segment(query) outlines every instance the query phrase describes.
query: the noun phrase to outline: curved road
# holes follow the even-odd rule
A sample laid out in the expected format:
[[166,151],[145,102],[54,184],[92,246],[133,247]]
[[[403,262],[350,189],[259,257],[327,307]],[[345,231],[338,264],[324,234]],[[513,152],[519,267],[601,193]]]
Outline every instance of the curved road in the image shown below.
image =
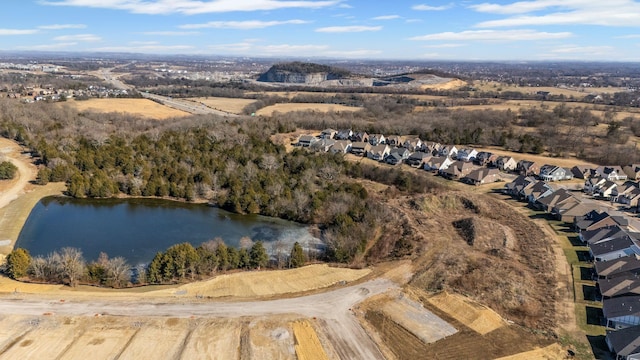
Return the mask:
[[25,157],[27,156],[21,154],[22,148],[16,142],[2,138],[0,141],[0,152],[5,156],[7,160],[14,164],[18,169],[15,182],[11,186],[0,193],[0,208],[4,207],[17,198],[19,194],[23,191],[25,187],[30,181],[35,179],[37,172],[35,166]]
[[34,316],[48,314],[70,316],[93,316],[97,314],[115,316],[210,317],[219,317],[232,318],[248,316],[266,316],[284,314],[296,314],[306,317],[318,318],[325,321],[333,334],[347,345],[350,352],[360,359],[385,359],[375,343],[362,328],[351,309],[357,304],[370,297],[389,291],[399,290],[398,286],[390,280],[380,278],[363,283],[318,294],[293,298],[264,301],[230,302],[157,303],[153,302],[100,300],[90,302],[70,300],[63,302],[40,299],[16,299],[0,298],[0,315],[25,315]]

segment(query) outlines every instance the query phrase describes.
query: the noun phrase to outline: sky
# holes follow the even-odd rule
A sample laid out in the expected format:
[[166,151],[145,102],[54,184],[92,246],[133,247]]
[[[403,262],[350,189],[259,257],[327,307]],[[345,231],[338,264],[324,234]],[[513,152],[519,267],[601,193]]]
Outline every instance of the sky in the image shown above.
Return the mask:
[[132,53],[293,58],[331,58],[396,60],[511,61],[544,61],[571,60],[594,61],[640,61],[640,0],[562,0],[494,1],[316,0],[3,0],[0,16],[0,51],[15,51],[128,52]]

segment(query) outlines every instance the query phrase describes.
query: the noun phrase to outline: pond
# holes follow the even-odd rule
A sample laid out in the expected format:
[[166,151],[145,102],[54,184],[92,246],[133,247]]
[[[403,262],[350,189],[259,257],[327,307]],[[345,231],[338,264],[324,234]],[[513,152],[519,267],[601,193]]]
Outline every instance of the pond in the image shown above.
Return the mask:
[[34,256],[40,255],[44,256],[63,247],[75,247],[81,249],[87,261],[96,260],[102,251],[111,257],[122,256],[132,265],[148,263],[158,251],[163,251],[176,243],[189,242],[195,247],[218,236],[229,246],[238,247],[241,237],[248,237],[254,241],[262,240],[268,252],[278,244],[288,253],[296,240],[305,248],[322,249],[322,243],[309,232],[309,228],[297,223],[263,216],[235,214],[203,204],[191,204],[155,199],[112,199],[104,200],[49,197],[40,201],[31,212],[16,243],[16,248],[21,247],[26,249]]

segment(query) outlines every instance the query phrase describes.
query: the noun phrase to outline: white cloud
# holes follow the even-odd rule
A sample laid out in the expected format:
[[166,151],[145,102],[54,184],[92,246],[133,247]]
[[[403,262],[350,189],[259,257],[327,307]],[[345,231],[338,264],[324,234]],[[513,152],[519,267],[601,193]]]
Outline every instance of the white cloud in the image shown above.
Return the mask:
[[98,36],[91,34],[77,34],[75,35],[68,35],[58,36],[53,39],[55,41],[68,41],[66,42],[72,41],[91,42],[95,42],[103,40]]
[[542,32],[531,30],[508,30],[504,31],[492,30],[477,30],[475,31],[449,32],[438,33],[413,37],[409,40],[432,40],[455,41],[472,41],[476,40],[485,41],[528,41],[535,40],[558,39],[571,37],[573,34],[569,32],[560,32],[556,33]]
[[49,30],[75,29],[81,29],[86,28],[86,25],[82,24],[53,24],[51,25],[45,25],[37,27],[40,29]]
[[244,12],[257,11],[265,11],[292,8],[307,8],[314,9],[327,7],[337,5],[341,5],[342,0],[296,0],[292,1],[288,0],[40,0],[40,4],[56,6],[69,6],[124,10],[134,13],[145,14],[169,14],[178,13],[188,15],[211,13],[218,13],[242,11]]
[[416,23],[421,22],[424,20],[420,19],[408,19],[404,21],[407,23]]
[[129,42],[130,45],[134,45],[139,46],[139,45],[143,46],[150,45],[156,45],[159,43],[155,41],[133,41]]
[[438,6],[433,6],[425,4],[421,4],[412,6],[413,11],[414,10],[423,11],[442,11],[447,10],[453,7],[454,5],[455,4],[451,3],[450,4]]
[[159,36],[190,36],[199,34],[199,32],[195,31],[150,31],[148,32],[143,32],[142,34],[146,35]]
[[453,48],[467,46],[467,44],[457,43],[444,43],[444,44],[424,45],[423,48]]
[[567,45],[551,50],[552,53],[571,54],[596,55],[601,55],[610,54],[615,49],[611,46],[582,46]]
[[373,17],[372,20],[389,20],[398,19],[402,17],[398,15],[397,15],[385,15],[381,16]]
[[627,35],[624,35],[615,37],[615,38],[620,39],[631,39],[640,38],[640,34],[631,34]]
[[281,25],[294,24],[305,24],[310,22],[303,20],[295,20],[273,21],[247,20],[245,21],[215,21],[199,24],[187,24],[179,26],[180,28],[187,29],[213,28],[220,29],[239,29],[241,30],[258,29]]
[[378,31],[382,29],[382,26],[334,26],[328,27],[319,28],[315,30],[316,32],[331,33],[342,33],[357,32],[361,32]]
[[[506,27],[540,25],[588,25],[611,26],[625,26],[636,27],[640,26],[640,3],[633,0],[610,0],[605,2],[590,0],[535,0],[516,2],[506,5],[490,3],[469,6],[475,10],[481,12],[508,15],[518,15],[496,20],[492,20],[479,23],[476,27]],[[546,11],[548,13],[537,15],[531,13]]]
[[23,35],[28,35],[37,33],[39,31],[36,29],[0,29],[0,36],[4,36]]

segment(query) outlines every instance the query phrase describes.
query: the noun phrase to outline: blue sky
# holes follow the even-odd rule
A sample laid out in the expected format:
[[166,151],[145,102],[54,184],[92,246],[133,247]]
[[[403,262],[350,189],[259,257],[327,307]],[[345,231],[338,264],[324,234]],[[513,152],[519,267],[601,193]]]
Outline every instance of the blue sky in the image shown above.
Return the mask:
[[447,60],[463,61],[490,60],[523,60],[530,61],[555,60],[640,61],[640,0],[591,0],[465,1],[311,0],[4,0],[0,17],[0,50],[135,52],[142,53],[165,54],[230,55],[262,57],[318,57],[364,59]]

